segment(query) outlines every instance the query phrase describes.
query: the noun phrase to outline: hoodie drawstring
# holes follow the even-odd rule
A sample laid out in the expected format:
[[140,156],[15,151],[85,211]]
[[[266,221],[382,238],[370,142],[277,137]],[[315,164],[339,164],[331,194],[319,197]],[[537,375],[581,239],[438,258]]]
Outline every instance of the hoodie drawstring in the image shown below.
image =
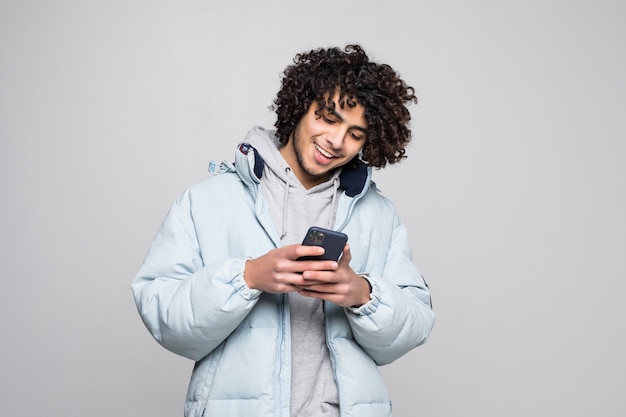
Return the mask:
[[290,181],[290,176],[289,174],[291,170],[290,167],[286,167],[285,170],[286,177],[286,181],[284,190],[283,207],[282,219],[281,232],[280,239],[282,240],[286,234],[287,216],[287,209],[289,193]]
[[339,185],[339,179],[340,178],[336,177],[333,180],[333,190],[331,204],[331,209],[330,216],[328,224],[328,229],[333,229],[334,224],[335,220],[336,210],[336,200],[337,192]]
[[[286,228],[288,217],[288,205],[290,182],[290,174],[291,170],[289,166],[285,168],[286,179],[283,197],[283,202],[282,219],[280,239],[282,240],[286,234]],[[337,208],[336,205],[337,192],[340,184],[339,178],[335,177],[333,180],[333,189],[331,203],[331,208],[327,228],[332,229],[334,225],[334,222]]]

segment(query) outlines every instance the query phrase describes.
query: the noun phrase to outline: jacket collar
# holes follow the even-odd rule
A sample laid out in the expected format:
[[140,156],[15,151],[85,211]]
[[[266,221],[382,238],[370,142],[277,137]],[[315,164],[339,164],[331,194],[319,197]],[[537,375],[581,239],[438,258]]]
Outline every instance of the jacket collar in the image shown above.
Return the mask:
[[[262,176],[265,163],[262,157],[254,147],[248,143],[241,143],[238,148],[235,160],[235,165],[240,176],[245,183],[250,184],[252,182],[259,183]],[[340,184],[340,188],[344,189],[346,195],[350,197],[354,197],[363,192],[369,184],[371,176],[371,168],[362,161],[357,159],[343,167],[339,176]]]

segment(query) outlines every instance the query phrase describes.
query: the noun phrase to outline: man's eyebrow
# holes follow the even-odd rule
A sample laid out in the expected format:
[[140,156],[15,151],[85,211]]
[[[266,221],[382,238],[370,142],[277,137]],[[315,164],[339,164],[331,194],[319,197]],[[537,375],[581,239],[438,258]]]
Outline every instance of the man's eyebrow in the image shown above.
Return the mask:
[[[340,121],[343,123],[344,119],[341,115],[336,112],[334,108],[326,107],[325,110],[331,115],[335,117]],[[350,127],[352,128],[361,131],[364,133],[367,133],[367,128],[358,125],[354,125]]]
[[335,111],[335,108],[327,106],[326,105],[325,109],[327,113],[335,117],[341,121],[345,120]]

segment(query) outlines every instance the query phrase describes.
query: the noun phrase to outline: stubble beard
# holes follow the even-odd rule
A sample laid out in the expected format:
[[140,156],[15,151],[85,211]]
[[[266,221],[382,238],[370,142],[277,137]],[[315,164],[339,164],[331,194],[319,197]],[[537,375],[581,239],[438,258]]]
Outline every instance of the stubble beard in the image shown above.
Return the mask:
[[298,127],[296,127],[292,139],[292,145],[297,162],[301,170],[306,174],[314,178],[318,179],[330,176],[330,172],[325,172],[320,174],[313,172],[305,165],[304,160],[303,153],[298,145],[301,139],[299,134]]

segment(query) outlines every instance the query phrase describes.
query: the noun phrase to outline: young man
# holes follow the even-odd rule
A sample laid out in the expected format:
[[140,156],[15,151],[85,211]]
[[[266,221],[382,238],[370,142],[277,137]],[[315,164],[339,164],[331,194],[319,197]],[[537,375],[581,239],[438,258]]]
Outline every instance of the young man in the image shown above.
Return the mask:
[[[406,231],[391,202],[381,195],[371,181],[372,169],[402,160],[410,137],[408,103],[417,101],[413,92],[390,66],[373,63],[357,44],[344,48],[320,49],[297,55],[293,64],[285,70],[281,89],[273,105],[277,116],[275,132],[255,127],[237,148],[234,164],[224,162],[213,176],[190,187],[172,205],[131,287],[142,319],[154,338],[165,348],[196,361],[188,391],[184,414],[189,417],[259,416],[307,416],[378,417],[391,415],[391,403],[377,366],[391,362],[427,340],[434,322],[428,287],[411,259]],[[297,260],[301,257],[321,255],[323,248],[301,244],[309,226],[319,226],[344,232],[350,237],[339,261]]]

